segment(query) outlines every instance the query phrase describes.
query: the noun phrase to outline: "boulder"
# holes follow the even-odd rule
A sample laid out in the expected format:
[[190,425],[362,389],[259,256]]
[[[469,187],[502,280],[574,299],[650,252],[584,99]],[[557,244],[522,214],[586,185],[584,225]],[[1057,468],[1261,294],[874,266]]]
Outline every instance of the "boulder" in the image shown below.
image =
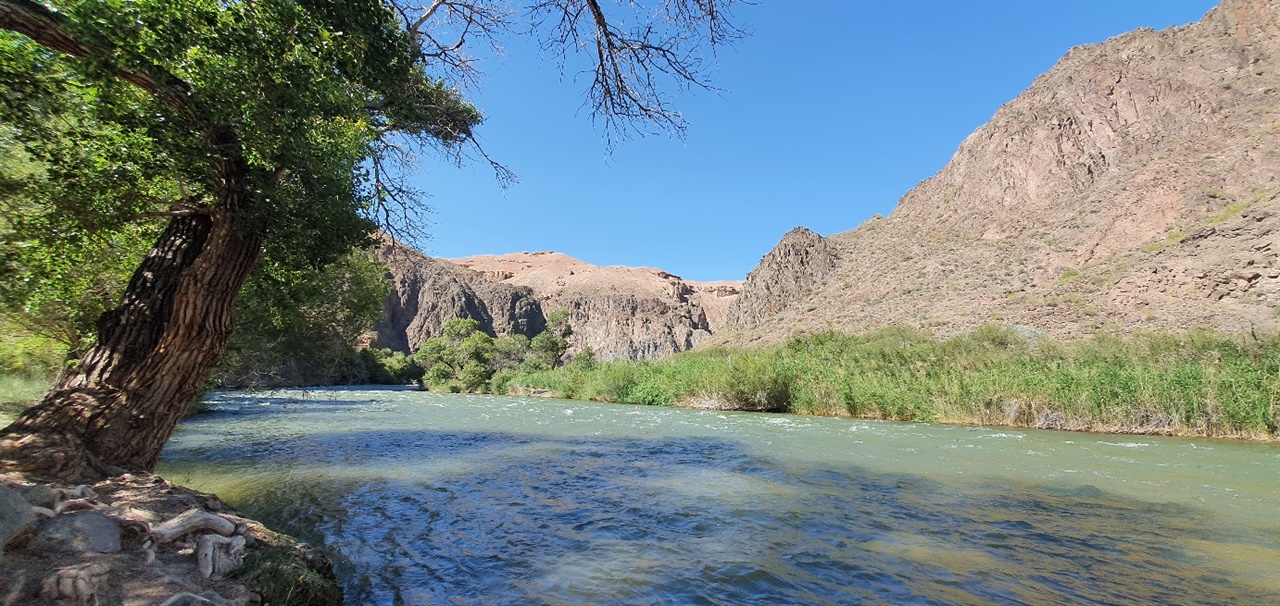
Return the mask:
[[55,490],[44,484],[36,484],[20,489],[22,496],[30,505],[52,510],[56,509],[59,499],[59,495]]
[[113,553],[121,551],[121,530],[117,523],[105,515],[92,511],[82,511],[56,517],[42,522],[39,526],[29,546],[30,549],[70,552],[85,552]]
[[19,534],[35,522],[36,517],[32,510],[30,505],[19,492],[6,486],[0,485],[0,559],[3,558],[4,551],[3,547],[10,539]]

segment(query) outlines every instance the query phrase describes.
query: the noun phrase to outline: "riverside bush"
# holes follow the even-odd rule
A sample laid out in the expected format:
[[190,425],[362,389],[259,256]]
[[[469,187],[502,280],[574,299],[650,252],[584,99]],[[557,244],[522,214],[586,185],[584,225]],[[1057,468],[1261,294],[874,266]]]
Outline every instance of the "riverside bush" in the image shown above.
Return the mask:
[[788,368],[779,352],[775,351],[749,352],[730,357],[713,390],[713,395],[726,402],[748,410],[773,411],[787,411],[790,403],[795,376]]
[[941,340],[926,332],[894,327],[861,334],[825,333],[796,338],[782,344],[755,350],[718,349],[685,353],[659,360],[639,362],[615,361],[588,369],[581,368],[517,374],[508,381],[511,386],[544,390],[563,398],[665,405],[683,400],[710,399],[734,408],[895,420],[1201,435],[1275,436],[1280,406],[1280,335],[1236,336],[1200,330],[1180,334],[1150,333],[1057,341],[1028,329],[989,326]]
[[54,376],[62,366],[66,357],[67,347],[51,338],[31,334],[0,321],[0,376],[28,379],[48,380]]
[[587,399],[608,402],[627,402],[627,397],[636,382],[639,371],[639,365],[620,361],[605,365],[597,371],[579,370],[578,374],[587,378],[581,391]]

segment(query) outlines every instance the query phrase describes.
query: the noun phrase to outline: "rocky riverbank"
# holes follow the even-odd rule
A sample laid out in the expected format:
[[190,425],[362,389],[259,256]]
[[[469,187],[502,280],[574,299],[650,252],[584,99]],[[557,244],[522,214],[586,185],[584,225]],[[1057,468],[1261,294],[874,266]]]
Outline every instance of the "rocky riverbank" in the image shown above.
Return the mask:
[[167,606],[278,604],[337,605],[343,600],[330,563],[323,555],[288,536],[271,531],[258,522],[240,516],[216,496],[182,487],[150,474],[124,474],[94,484],[73,487],[47,483],[19,473],[0,474],[0,538],[4,538],[0,561],[0,606],[86,605]]

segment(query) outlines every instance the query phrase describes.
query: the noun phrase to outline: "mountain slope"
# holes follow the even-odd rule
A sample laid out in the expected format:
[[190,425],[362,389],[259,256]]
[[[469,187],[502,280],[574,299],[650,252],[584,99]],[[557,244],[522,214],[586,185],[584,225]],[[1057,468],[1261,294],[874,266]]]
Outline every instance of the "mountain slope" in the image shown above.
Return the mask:
[[1280,297],[1280,65],[1280,0],[1226,0],[1195,24],[1163,31],[1140,30],[1094,45],[1075,48],[962,143],[948,165],[905,195],[888,218],[875,217],[854,230],[826,238],[795,229],[753,271],[728,316],[727,329],[714,343],[745,343],[777,340],[795,333],[832,329],[857,331],[892,324],[927,327],[945,335],[991,321],[1032,326],[1060,335],[1152,328],[1215,327],[1228,330],[1276,330]]

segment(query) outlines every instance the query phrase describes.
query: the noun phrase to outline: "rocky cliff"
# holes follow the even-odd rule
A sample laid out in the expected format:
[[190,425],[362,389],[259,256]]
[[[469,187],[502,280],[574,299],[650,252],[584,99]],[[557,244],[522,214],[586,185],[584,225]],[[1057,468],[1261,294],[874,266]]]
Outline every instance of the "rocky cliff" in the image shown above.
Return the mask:
[[728,332],[715,342],[747,343],[831,328],[858,331],[891,324],[927,327],[945,335],[991,321],[1032,326],[1060,335],[1153,328],[1171,330],[1203,325],[1232,331],[1280,329],[1280,179],[1280,0],[1226,0],[1195,24],[1163,31],[1139,30],[1099,44],[1075,48],[963,142],[948,165],[905,195],[888,218],[875,217],[854,230],[825,238],[800,230],[791,231],[752,273],[728,317]]
[[545,311],[568,309],[574,334],[570,341],[572,354],[589,346],[600,359],[638,359],[658,357],[691,349],[724,325],[729,306],[738,294],[739,282],[702,283],[686,281],[675,275],[652,268],[600,267],[554,252],[477,256],[453,261],[460,267],[485,277],[500,286],[527,288],[532,291]]
[[387,300],[381,317],[374,327],[379,345],[403,352],[415,351],[427,338],[440,335],[445,322],[454,317],[473,318],[479,322],[481,330],[493,335],[520,334],[532,336],[544,330],[545,318],[541,306],[529,288],[497,283],[447,261],[428,257],[402,243],[384,237],[376,252],[377,258],[388,266],[393,289]]
[[797,227],[785,234],[780,243],[762,259],[757,269],[749,275],[744,285],[742,294],[729,309],[726,322],[734,327],[752,328],[781,311],[802,293],[809,293],[821,286],[836,268],[838,258],[834,249],[828,241],[812,231],[802,227]]
[[532,337],[545,328],[546,314],[555,309],[568,309],[574,333],[570,340],[570,354],[590,347],[602,360],[655,358],[690,349],[724,326],[730,305],[737,296],[741,282],[689,282],[666,272],[650,268],[598,267],[558,253],[546,252],[472,257],[454,261],[432,258],[386,237],[377,250],[377,258],[387,265],[394,288],[375,327],[377,344],[400,351],[414,352],[426,339],[440,334],[444,323],[455,316],[476,319],[484,331],[497,336],[515,333]]

